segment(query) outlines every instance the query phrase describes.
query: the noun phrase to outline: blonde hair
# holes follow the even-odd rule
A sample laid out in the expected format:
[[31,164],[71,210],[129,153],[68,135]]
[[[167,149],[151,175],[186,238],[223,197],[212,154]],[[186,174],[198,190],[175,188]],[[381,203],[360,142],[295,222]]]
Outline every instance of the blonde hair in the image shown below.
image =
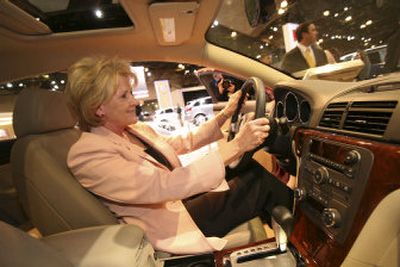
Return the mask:
[[102,121],[100,117],[95,114],[100,105],[109,101],[114,94],[118,86],[119,76],[132,78],[133,86],[137,85],[137,76],[131,71],[129,62],[116,57],[111,58],[101,57],[87,57],[81,59],[70,67],[68,71],[68,81],[66,87],[65,94],[67,95],[68,101],[73,111],[79,117],[79,127],[84,131],[90,131],[90,127],[96,127],[102,125]]

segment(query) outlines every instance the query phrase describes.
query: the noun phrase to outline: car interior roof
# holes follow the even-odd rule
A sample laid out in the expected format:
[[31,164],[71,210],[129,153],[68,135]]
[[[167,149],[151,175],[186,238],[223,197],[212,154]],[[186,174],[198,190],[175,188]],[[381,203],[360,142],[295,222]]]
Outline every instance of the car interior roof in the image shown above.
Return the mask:
[[[12,8],[19,10],[13,13],[5,12],[0,13],[0,55],[2,59],[0,63],[0,82],[5,82],[51,72],[65,70],[74,62],[83,57],[93,55],[118,56],[134,62],[143,61],[159,61],[189,63],[222,69],[241,76],[258,76],[271,85],[283,80],[291,80],[292,78],[257,61],[250,61],[243,56],[208,43],[205,39],[205,34],[215,17],[223,1],[205,0],[197,1],[198,6],[195,10],[192,32],[184,28],[181,30],[177,29],[177,35],[181,34],[185,35],[180,43],[169,45],[159,43],[157,36],[160,31],[152,26],[152,20],[171,15],[178,17],[175,13],[176,7],[173,2],[163,1],[156,2],[147,0],[140,0],[134,1],[120,0],[121,4],[135,25],[134,27],[83,31],[64,33],[20,33],[21,25],[32,28],[32,24],[41,25],[41,22],[14,6],[8,1],[0,2],[1,9]],[[164,4],[161,12],[149,12],[151,5],[160,3]],[[160,16],[155,18],[151,16]]]
[[[122,5],[135,25],[135,27],[74,32],[70,33],[59,33],[39,34],[19,33],[20,23],[41,23],[33,19],[26,22],[26,13],[20,10],[19,14],[0,13],[1,25],[0,29],[1,57],[0,67],[1,71],[0,81],[5,81],[23,77],[35,73],[45,73],[50,71],[66,69],[70,64],[84,56],[95,54],[99,54],[112,56],[117,55],[133,61],[173,61],[178,57],[181,62],[190,62],[202,65],[202,55],[205,43],[204,36],[214,16],[210,16],[218,11],[220,1],[201,1],[196,13],[196,17],[191,34],[183,45],[160,45],[157,41],[148,11],[151,2],[147,0],[130,1],[120,0]],[[165,14],[173,11],[174,6],[164,5]],[[1,5],[13,5],[7,1]],[[9,18],[14,15],[18,18]]]

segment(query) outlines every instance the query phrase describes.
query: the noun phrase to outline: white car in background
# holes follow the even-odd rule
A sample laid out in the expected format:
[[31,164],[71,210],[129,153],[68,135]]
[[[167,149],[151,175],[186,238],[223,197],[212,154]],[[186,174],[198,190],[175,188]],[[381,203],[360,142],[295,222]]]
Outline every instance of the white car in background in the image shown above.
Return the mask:
[[160,109],[155,111],[154,118],[154,122],[157,127],[167,130],[168,132],[172,132],[181,127],[180,115],[178,113],[176,108],[175,108],[169,107],[171,108]]
[[209,96],[201,98],[199,98],[188,102],[188,103],[185,107],[185,117],[187,121],[191,122],[195,125],[198,126],[210,119],[214,115],[213,111],[213,107],[212,98]]

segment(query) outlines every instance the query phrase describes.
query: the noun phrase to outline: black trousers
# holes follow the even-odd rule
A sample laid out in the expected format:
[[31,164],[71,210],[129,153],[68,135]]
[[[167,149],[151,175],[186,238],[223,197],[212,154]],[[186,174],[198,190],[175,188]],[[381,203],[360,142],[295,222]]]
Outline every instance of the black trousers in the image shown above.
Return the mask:
[[236,173],[235,177],[229,181],[230,190],[221,192],[208,192],[189,199],[184,200],[184,204],[193,219],[201,231],[207,236],[212,236],[223,237],[230,231],[237,226],[255,217],[260,216],[264,218],[270,219],[270,214],[275,206],[282,205],[291,210],[293,203],[293,191],[275,177],[256,162],[251,161],[246,170]]

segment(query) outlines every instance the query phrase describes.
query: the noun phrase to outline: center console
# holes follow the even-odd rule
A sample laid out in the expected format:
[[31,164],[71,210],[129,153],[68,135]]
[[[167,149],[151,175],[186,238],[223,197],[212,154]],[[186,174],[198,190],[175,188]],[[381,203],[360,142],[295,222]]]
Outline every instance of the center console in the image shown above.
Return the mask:
[[308,137],[304,142],[298,179],[299,183],[298,187],[295,191],[295,195],[304,214],[321,229],[328,235],[334,238],[337,242],[342,243],[346,239],[356,212],[358,208],[361,196],[368,180],[370,170],[374,159],[373,155],[369,150],[360,147],[331,141],[316,137]]
[[268,267],[288,267],[301,266],[302,261],[295,248],[288,243],[288,237],[291,233],[293,228],[294,219],[290,211],[286,208],[282,206],[276,206],[272,212],[272,226],[275,235],[275,239],[270,239],[230,249],[214,252],[214,254],[189,256],[190,257],[178,257],[174,259],[167,259],[163,267],[181,267],[185,266],[208,267],[257,267],[261,266]]

